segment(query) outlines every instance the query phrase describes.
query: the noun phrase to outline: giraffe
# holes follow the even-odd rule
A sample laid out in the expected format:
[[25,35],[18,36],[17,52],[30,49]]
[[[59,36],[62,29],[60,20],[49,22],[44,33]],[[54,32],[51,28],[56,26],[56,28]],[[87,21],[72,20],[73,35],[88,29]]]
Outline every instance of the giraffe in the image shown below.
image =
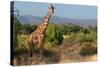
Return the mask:
[[49,23],[49,20],[52,15],[53,13],[54,15],[54,6],[51,4],[48,8],[48,13],[47,14],[39,25],[38,25],[36,30],[29,35],[29,41],[28,39],[29,47],[29,56],[32,57],[32,48],[36,46],[37,45],[39,49],[40,55],[40,60],[43,53],[44,45],[45,32]]

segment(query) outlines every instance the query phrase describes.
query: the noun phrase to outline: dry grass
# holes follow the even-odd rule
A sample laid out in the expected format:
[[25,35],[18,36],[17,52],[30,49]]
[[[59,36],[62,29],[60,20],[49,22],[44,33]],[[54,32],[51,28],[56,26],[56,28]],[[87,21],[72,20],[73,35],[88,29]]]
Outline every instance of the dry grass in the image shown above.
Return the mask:
[[[47,64],[62,63],[68,63],[77,62],[81,62],[96,61],[97,59],[97,55],[96,54],[92,55],[81,56],[79,53],[80,51],[84,46],[81,45],[77,43],[78,44],[73,44],[71,45],[66,43],[66,41],[65,43],[66,39],[65,40],[62,44],[61,45],[51,49],[46,49],[44,50],[44,54],[42,55],[42,59],[40,62],[38,58],[39,58],[39,51],[37,50],[34,51],[32,56],[31,59],[28,55],[27,41],[28,35],[23,35],[22,37],[21,35],[22,38],[19,37],[21,36],[17,36],[20,38],[19,41],[20,41],[19,45],[21,44],[25,44],[24,45],[20,47],[20,45],[19,47],[16,51],[14,55],[14,61],[13,59],[14,65],[24,65],[39,64]],[[25,42],[22,42],[23,41]]]

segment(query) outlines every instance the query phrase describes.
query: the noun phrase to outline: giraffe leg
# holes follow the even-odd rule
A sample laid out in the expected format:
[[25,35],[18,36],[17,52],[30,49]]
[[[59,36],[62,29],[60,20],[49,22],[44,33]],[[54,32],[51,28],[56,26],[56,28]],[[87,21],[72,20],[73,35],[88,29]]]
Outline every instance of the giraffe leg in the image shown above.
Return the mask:
[[32,57],[32,49],[29,49],[29,57]]
[[44,46],[45,42],[43,38],[43,36],[40,38],[42,39],[39,46],[40,46],[40,56],[39,60],[42,61],[44,53]]
[[40,50],[40,56],[39,60],[40,62],[43,58],[43,51],[44,53],[43,49],[43,45],[41,45]]
[[32,57],[32,43],[31,42],[27,42],[29,43],[29,57]]
[[40,47],[40,56],[39,61],[43,60],[42,59],[42,49]]

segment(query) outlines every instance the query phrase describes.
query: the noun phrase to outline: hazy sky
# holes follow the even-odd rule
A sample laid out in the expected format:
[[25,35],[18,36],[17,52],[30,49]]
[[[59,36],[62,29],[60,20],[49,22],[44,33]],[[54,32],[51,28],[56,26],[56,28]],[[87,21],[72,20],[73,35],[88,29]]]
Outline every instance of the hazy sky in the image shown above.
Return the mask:
[[[76,5],[62,4],[52,4],[56,7],[55,12],[54,16],[55,15],[56,16],[68,18],[84,19],[96,19],[97,17],[97,7],[95,6],[90,6],[80,5]],[[45,16],[46,15],[49,4],[50,3],[41,3],[33,2],[29,2],[15,1],[14,4],[15,9],[18,9],[20,11],[20,15],[26,15],[41,16]]]

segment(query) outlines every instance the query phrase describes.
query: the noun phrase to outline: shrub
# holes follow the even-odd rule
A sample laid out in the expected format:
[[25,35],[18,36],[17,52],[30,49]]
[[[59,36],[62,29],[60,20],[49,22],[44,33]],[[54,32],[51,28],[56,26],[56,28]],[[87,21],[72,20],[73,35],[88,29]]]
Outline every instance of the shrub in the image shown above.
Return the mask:
[[71,33],[71,35],[66,35],[69,36],[66,41],[70,43],[71,44],[80,43],[84,42],[85,34],[81,32],[77,33]]
[[84,56],[88,55],[92,55],[97,53],[97,48],[93,46],[90,44],[88,44],[88,45],[82,48],[80,52],[80,55]]
[[63,39],[63,37],[61,33],[57,27],[57,25],[53,23],[50,23],[47,28],[46,33],[45,44],[46,42],[48,46],[48,42],[51,46],[52,44],[52,47],[56,45],[58,45],[62,43]]
[[28,41],[29,35],[19,35],[17,36],[18,42],[18,48],[22,48],[20,49],[24,48],[22,49],[28,49],[29,48],[28,45]]
[[18,19],[15,17],[13,17],[13,49],[15,49],[16,48],[18,43],[17,36],[21,27],[21,23],[19,23]]
[[87,42],[92,42],[96,40],[97,40],[97,36],[96,32],[92,31],[90,33],[85,35],[84,41]]
[[28,34],[34,31],[37,27],[36,25],[26,24],[22,24],[21,27],[20,34]]

